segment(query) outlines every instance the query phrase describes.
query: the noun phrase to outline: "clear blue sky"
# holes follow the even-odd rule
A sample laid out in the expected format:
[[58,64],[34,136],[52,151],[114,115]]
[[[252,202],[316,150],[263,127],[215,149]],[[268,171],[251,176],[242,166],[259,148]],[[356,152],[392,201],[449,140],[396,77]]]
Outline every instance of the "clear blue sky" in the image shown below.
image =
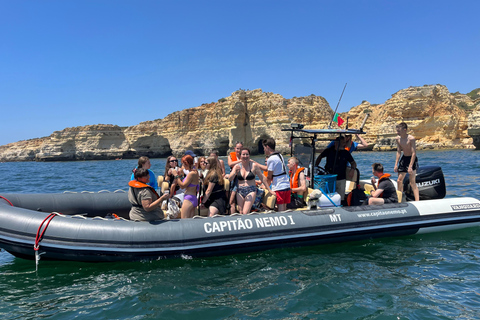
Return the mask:
[[260,89],[280,94],[286,98],[314,94],[325,97],[334,109],[344,85],[348,84],[338,111],[346,111],[366,100],[372,103],[383,103],[400,89],[427,84],[444,84],[452,92],[467,93],[480,86],[480,28],[479,23],[480,1],[297,1],[228,1],[174,1],[70,0],[22,1],[0,0],[0,108],[1,112],[0,145],[49,135],[54,131],[69,127],[100,123],[127,126],[164,117],[172,112],[215,101],[239,89]]

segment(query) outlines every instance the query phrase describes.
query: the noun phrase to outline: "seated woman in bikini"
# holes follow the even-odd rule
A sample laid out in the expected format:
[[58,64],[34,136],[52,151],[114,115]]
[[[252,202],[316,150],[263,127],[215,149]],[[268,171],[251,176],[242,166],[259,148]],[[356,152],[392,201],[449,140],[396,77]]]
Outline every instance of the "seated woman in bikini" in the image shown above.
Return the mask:
[[194,161],[193,157],[189,155],[184,155],[181,160],[184,168],[189,171],[185,178],[182,181],[181,178],[178,174],[177,170],[173,169],[172,171],[174,175],[175,180],[180,188],[186,189],[182,206],[181,211],[181,219],[192,218],[194,215],[195,209],[198,205],[197,193],[199,189],[199,177],[198,172],[194,165]]
[[241,162],[233,167],[232,171],[229,176],[229,180],[232,181],[236,176],[238,180],[237,203],[240,208],[240,213],[245,214],[249,213],[255,200],[257,189],[255,181],[255,174],[262,181],[269,193],[273,194],[273,193],[267,184],[266,178],[263,173],[258,164],[250,159],[250,150],[247,148],[242,148],[241,153]]

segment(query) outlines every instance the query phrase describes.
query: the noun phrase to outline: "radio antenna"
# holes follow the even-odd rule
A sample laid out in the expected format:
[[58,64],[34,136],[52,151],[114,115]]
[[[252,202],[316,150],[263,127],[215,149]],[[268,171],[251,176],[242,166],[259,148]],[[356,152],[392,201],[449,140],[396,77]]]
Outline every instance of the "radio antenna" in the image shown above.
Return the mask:
[[330,130],[331,128],[331,126],[336,113],[340,102],[343,96],[345,89],[347,85],[347,83],[346,83],[343,89],[342,93],[338,102],[335,110],[333,114],[332,118],[328,127]]

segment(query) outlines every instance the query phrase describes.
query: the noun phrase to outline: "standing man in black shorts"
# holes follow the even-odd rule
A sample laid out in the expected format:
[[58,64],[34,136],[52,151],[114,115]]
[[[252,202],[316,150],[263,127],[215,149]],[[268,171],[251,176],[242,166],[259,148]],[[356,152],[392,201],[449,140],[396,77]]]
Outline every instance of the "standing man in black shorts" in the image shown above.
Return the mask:
[[414,195],[415,201],[419,201],[419,191],[416,182],[416,171],[418,168],[418,160],[416,156],[416,150],[415,137],[407,133],[407,124],[403,122],[396,126],[396,130],[398,135],[396,138],[397,148],[396,159],[394,171],[398,173],[398,190],[403,192],[403,181],[407,172],[409,173],[409,181]]

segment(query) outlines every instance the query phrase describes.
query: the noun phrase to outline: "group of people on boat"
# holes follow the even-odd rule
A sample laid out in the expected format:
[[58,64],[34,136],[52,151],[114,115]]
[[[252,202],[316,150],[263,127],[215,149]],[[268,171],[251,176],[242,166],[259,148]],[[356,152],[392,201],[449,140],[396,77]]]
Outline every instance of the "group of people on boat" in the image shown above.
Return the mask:
[[[234,151],[228,155],[228,164],[231,173],[226,174],[223,160],[219,159],[218,152],[213,150],[208,157],[198,157],[188,149],[180,161],[173,155],[167,158],[164,177],[169,186],[161,196],[157,193],[158,187],[155,175],[150,169],[151,165],[148,157],[140,157],[131,178],[128,197],[132,207],[130,214],[131,220],[148,221],[166,218],[161,207],[165,200],[170,201],[173,197],[180,202],[180,219],[193,218],[196,208],[208,208],[208,216],[237,213],[246,214],[261,207],[261,199],[266,194],[274,194],[276,198],[276,211],[299,208],[306,205],[305,198],[308,190],[304,168],[299,166],[299,160],[294,157],[289,158],[286,166],[283,156],[275,150],[276,144],[274,139],[270,138],[262,141],[266,157],[264,165],[250,159],[250,150],[244,146],[242,142],[235,142]],[[352,135],[340,136],[330,143],[316,160],[315,165],[319,165],[322,159],[326,157],[326,173],[337,174],[336,189],[344,201],[346,179],[351,177],[356,169],[356,163],[351,154],[355,150],[364,148],[369,144],[357,133],[360,143],[352,141]],[[410,175],[410,181],[415,181],[415,171],[418,166],[415,151],[415,139],[406,133],[407,128],[405,122],[397,125],[397,158],[394,170],[399,172],[398,189],[402,191],[404,177],[407,171]],[[372,172],[378,181],[372,177],[372,184],[375,191],[371,193],[368,204],[378,204],[398,202],[396,191],[388,173],[384,173],[383,165],[375,162],[372,166]],[[418,189],[414,182],[412,186],[416,201],[418,196]],[[226,188],[226,179],[231,187]]]
[[[416,156],[416,151],[415,138],[407,133],[408,128],[406,123],[402,122],[396,126],[397,135],[396,139],[397,149],[394,171],[398,172],[397,189],[390,179],[391,175],[384,172],[384,166],[380,163],[374,163],[372,166],[372,172],[373,176],[371,182],[375,191],[369,195],[368,204],[376,205],[388,203],[394,203],[398,202],[396,190],[403,191],[403,182],[407,173],[409,174],[409,182],[414,195],[415,201],[419,201],[419,191],[415,182],[416,172],[418,168],[418,160]],[[327,158],[325,168],[326,172],[337,175],[336,188],[343,202],[345,195],[345,188],[347,178],[351,179],[357,166],[351,154],[353,151],[367,147],[367,143],[359,134],[355,135],[362,143],[352,142],[352,135],[339,136],[327,146],[327,148],[320,154],[316,160],[315,165],[318,166],[323,158]],[[349,165],[350,170],[346,170]]]

